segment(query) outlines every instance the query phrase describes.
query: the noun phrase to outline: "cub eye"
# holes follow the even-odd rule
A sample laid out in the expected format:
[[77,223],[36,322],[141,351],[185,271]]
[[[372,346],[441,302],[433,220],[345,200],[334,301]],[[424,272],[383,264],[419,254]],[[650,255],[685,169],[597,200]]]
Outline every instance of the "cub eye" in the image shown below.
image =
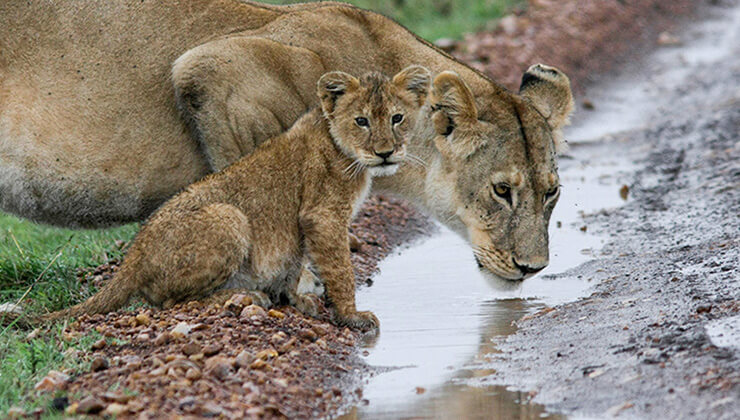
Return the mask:
[[557,186],[552,188],[545,193],[545,200],[547,201],[551,199],[556,196],[559,190],[559,187]]
[[404,117],[402,114],[396,114],[392,116],[392,123],[394,124],[398,124],[403,121]]
[[510,204],[511,204],[511,190],[509,186],[505,184],[498,184],[494,185],[494,191],[496,195],[505,200]]
[[367,127],[369,126],[369,122],[367,118],[363,117],[356,117],[355,120],[356,124],[361,127]]

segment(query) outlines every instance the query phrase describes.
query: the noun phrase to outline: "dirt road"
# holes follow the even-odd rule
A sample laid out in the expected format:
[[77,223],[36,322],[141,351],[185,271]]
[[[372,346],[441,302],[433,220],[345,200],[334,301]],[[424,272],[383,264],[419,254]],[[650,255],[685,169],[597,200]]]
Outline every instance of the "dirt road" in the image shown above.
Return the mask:
[[740,5],[708,6],[704,23],[688,27],[684,33],[664,34],[663,47],[614,79],[587,93],[595,110],[582,112],[571,137],[590,142],[574,142],[563,167],[587,164],[593,168],[618,158],[635,167],[628,186],[621,191],[626,200],[623,206],[584,215],[583,229],[610,238],[593,260],[574,269],[549,277],[555,282],[577,277],[596,283],[588,297],[541,311],[518,324],[519,330],[498,347],[503,352],[488,365],[498,372],[480,381],[484,384],[504,384],[536,395],[533,401],[545,405],[548,410],[582,417],[691,418],[736,419],[740,415],[740,159]]

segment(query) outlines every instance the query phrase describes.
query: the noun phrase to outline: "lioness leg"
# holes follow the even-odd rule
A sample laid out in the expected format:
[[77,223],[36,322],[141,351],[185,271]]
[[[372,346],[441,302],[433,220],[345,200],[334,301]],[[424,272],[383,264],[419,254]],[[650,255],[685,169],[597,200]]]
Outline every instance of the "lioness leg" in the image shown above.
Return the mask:
[[[244,155],[251,153],[258,145],[288,128],[315,102],[315,83],[324,71],[322,64],[317,55],[306,49],[290,46],[267,39],[237,35],[203,44],[186,52],[174,62],[172,74],[178,106],[205,153],[212,170],[219,171]],[[296,103],[305,105],[302,110]]]
[[224,204],[214,204],[189,213],[168,215],[164,218],[154,219],[141,232],[132,250],[137,261],[130,261],[142,269],[142,294],[153,304],[166,307],[179,303],[201,299],[212,294],[222,288],[240,269],[248,257],[249,241],[249,226],[246,216],[237,208]]

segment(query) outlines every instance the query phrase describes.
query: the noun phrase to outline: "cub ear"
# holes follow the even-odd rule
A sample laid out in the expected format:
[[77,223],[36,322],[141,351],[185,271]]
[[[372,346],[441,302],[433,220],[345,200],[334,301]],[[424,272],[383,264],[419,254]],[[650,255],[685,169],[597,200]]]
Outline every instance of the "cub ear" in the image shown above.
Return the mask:
[[543,116],[552,130],[555,149],[558,153],[565,149],[565,143],[562,133],[562,128],[569,124],[569,119],[574,107],[574,102],[568,77],[558,69],[541,64],[537,64],[530,67],[523,75],[520,90],[520,95],[527,99]]
[[440,135],[449,136],[458,127],[467,124],[473,124],[477,123],[478,117],[478,111],[476,107],[473,93],[456,72],[446,71],[441,73],[434,79],[432,92],[430,100],[432,107],[432,119],[436,130]]
[[427,68],[417,65],[413,65],[404,69],[393,77],[393,84],[401,89],[405,89],[415,95],[417,101],[417,105],[420,106],[426,101],[431,83],[431,73]]
[[337,99],[344,94],[355,90],[359,88],[360,84],[359,80],[352,75],[339,71],[335,71],[324,74],[317,83],[317,94],[320,100],[322,111],[328,119],[334,110]]

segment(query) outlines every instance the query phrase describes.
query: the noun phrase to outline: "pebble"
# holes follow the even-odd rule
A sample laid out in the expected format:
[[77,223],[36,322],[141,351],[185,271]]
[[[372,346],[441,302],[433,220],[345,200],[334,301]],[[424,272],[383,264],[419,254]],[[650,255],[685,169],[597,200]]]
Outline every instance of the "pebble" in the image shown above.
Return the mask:
[[54,370],[50,370],[48,374],[35,385],[34,389],[38,391],[55,391],[63,388],[70,379],[70,376],[64,373]]
[[126,395],[120,392],[105,392],[101,397],[105,400],[110,401],[121,404],[125,404],[134,398],[132,395]]
[[310,329],[303,329],[299,331],[298,335],[302,338],[310,341],[314,341],[318,338],[317,333]]
[[101,371],[107,369],[110,365],[110,364],[107,358],[100,356],[94,359],[91,364],[91,369],[94,373],[95,372]]
[[92,344],[91,349],[95,351],[103,349],[107,344],[105,339],[103,338],[99,339],[99,340]]
[[284,313],[274,309],[270,309],[268,312],[268,316],[278,319],[284,319],[286,315]]
[[135,318],[137,325],[142,325],[146,326],[150,325],[151,321],[149,317],[146,313],[138,313]]
[[117,403],[109,404],[101,414],[104,416],[119,416],[127,412],[128,412],[128,407],[125,405]]
[[155,338],[154,343],[157,346],[162,346],[168,343],[168,342],[170,338],[169,333],[166,331],[161,333]]
[[235,360],[235,363],[237,367],[242,368],[248,367],[253,362],[255,358],[252,354],[245,350],[242,350],[237,356]]
[[78,403],[75,413],[78,414],[96,414],[102,411],[105,407],[104,402],[100,399],[92,396],[88,396]]
[[274,358],[278,356],[278,352],[276,350],[272,349],[266,349],[257,353],[256,356],[257,359],[268,360]]
[[183,353],[188,356],[194,355],[202,352],[202,346],[192,341],[188,343],[184,345],[183,344],[182,351]]
[[206,357],[210,357],[215,355],[219,353],[223,348],[223,346],[219,344],[210,344],[203,349],[203,353]]
[[202,374],[200,370],[196,368],[191,368],[187,370],[186,374],[186,378],[193,381],[197,380],[201,378]]
[[246,295],[242,294],[236,294],[226,301],[224,305],[225,309],[236,314],[242,312],[243,308],[252,304],[252,298]]
[[184,322],[179,322],[172,330],[170,333],[172,337],[176,338],[180,338],[187,337],[194,327]]
[[266,316],[266,311],[261,307],[257,305],[253,305],[246,306],[242,311],[239,317],[252,318],[262,318]]

